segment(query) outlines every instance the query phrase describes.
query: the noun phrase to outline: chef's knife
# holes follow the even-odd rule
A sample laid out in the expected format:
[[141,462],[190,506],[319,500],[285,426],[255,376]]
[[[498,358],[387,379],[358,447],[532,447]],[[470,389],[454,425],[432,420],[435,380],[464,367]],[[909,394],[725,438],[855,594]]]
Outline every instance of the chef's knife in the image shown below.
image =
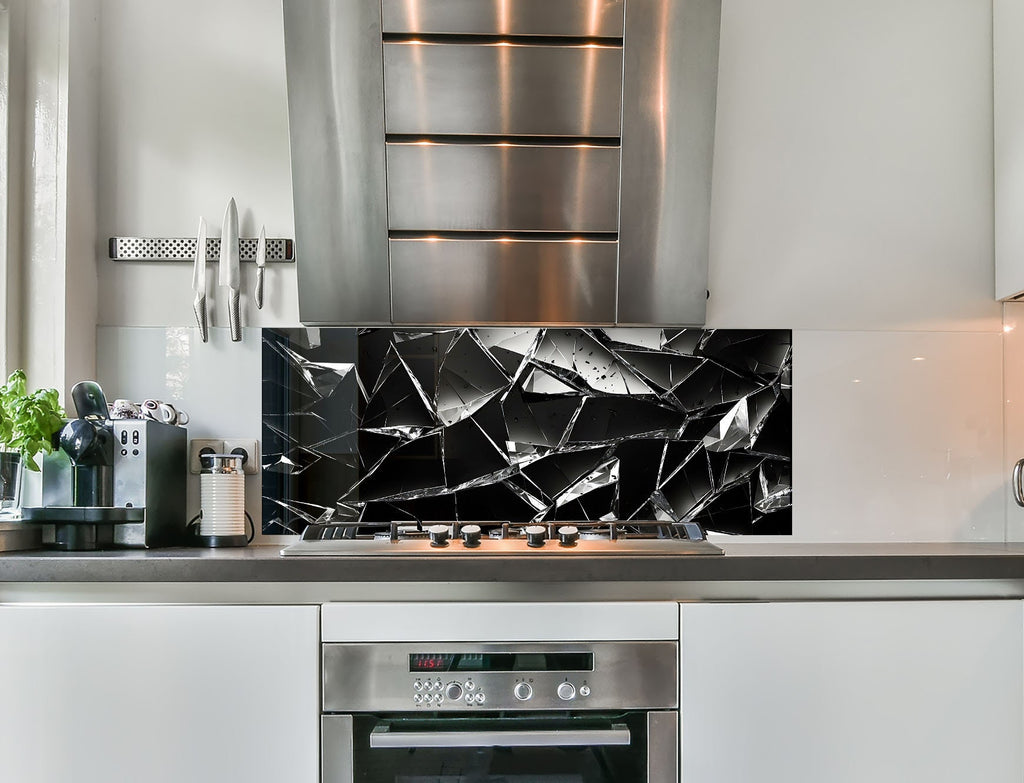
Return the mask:
[[200,218],[197,240],[197,246],[194,265],[192,286],[195,293],[193,306],[201,338],[204,343],[208,341],[208,329],[206,299],[206,243],[207,227],[205,218]]
[[266,257],[266,237],[265,226],[261,226],[260,234],[258,238],[255,261],[256,267],[256,282],[254,294],[254,301],[257,309],[262,309],[264,293],[264,281]]
[[219,284],[229,288],[229,323],[232,341],[241,341],[240,314],[240,286],[238,222],[237,207],[232,197],[228,202],[223,223],[219,263]]

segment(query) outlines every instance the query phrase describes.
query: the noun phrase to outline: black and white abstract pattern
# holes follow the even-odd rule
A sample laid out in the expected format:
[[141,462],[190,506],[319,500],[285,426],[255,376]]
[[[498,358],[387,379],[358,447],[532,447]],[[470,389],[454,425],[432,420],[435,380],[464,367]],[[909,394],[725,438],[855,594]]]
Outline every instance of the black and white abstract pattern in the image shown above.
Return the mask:
[[435,330],[295,328],[263,330],[263,530],[265,534],[297,533],[328,509],[339,519],[375,521],[403,520],[524,521],[633,519],[700,522],[707,530],[731,534],[790,534],[792,530],[791,431],[791,332],[633,328],[455,328]]

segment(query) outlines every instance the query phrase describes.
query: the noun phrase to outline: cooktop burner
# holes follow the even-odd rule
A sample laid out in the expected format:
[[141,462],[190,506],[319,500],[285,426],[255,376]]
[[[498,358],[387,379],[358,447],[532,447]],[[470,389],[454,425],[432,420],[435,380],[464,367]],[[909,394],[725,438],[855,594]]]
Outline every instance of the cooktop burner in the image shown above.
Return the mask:
[[527,523],[511,523],[506,521],[466,522],[317,522],[308,526],[298,542],[281,550],[283,556],[416,555],[460,556],[529,554],[546,556],[601,555],[721,555],[723,551],[706,540],[703,529],[696,522],[670,523],[659,521],[630,520]]

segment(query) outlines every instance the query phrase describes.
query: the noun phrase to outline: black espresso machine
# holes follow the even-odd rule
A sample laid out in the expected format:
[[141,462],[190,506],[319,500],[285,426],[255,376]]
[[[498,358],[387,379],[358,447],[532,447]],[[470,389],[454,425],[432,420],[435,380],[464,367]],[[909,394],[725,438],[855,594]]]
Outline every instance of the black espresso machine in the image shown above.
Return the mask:
[[71,390],[77,418],[69,420],[59,435],[59,448],[44,458],[42,470],[42,506],[22,508],[23,521],[43,524],[43,543],[65,550],[88,550],[109,547],[154,547],[181,544],[184,537],[186,512],[187,434],[186,428],[146,419],[111,419],[104,392],[96,382],[82,381]]

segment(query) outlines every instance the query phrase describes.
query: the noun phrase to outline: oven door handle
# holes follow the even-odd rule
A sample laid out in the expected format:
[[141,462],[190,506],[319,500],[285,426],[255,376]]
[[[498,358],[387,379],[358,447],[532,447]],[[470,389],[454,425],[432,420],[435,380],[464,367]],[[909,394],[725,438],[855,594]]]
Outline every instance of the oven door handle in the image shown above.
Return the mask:
[[392,732],[387,724],[379,724],[371,731],[369,742],[370,748],[412,748],[547,747],[628,745],[632,742],[629,728],[623,724],[613,724],[607,729],[516,730],[484,731],[408,731]]

